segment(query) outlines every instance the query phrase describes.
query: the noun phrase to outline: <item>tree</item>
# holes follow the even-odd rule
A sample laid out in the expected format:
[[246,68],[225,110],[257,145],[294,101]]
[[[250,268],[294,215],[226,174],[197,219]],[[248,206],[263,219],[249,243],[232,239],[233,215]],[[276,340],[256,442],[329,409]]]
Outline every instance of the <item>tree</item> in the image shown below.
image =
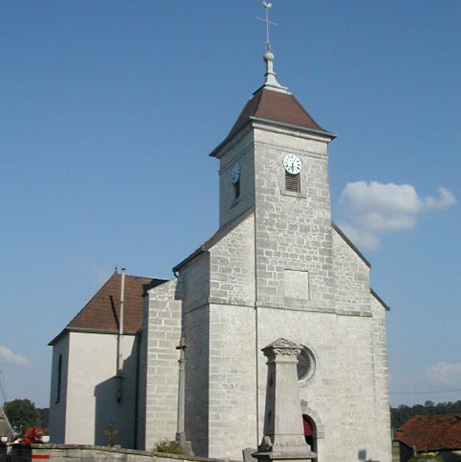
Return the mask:
[[42,425],[41,414],[30,400],[26,399],[18,399],[5,403],[3,408],[12,426],[17,433],[22,434],[26,428],[40,427]]
[[391,417],[392,427],[396,429],[400,428],[405,423],[414,415],[436,415],[461,414],[461,401],[435,404],[429,400],[425,402],[424,406],[417,404],[410,407],[405,405],[400,405],[396,408],[391,408]]

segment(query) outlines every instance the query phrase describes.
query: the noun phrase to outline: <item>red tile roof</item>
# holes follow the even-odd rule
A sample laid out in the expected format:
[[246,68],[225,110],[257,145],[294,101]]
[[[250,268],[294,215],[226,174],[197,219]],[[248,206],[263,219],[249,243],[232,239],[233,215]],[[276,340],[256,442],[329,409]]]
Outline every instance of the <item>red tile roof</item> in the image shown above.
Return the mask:
[[421,452],[438,451],[443,449],[452,450],[461,450],[461,415],[455,414],[456,415],[436,416],[422,416],[418,415],[414,416],[399,429],[397,431],[397,437],[398,441],[413,449],[414,447],[417,452]]
[[[115,272],[103,286],[85,306],[72,320],[61,334],[53,340],[50,344],[54,344],[57,339],[67,330],[79,330],[93,332],[118,333],[119,327],[120,301],[121,283],[121,274]],[[154,287],[166,281],[164,280],[148,278],[126,275],[125,279],[124,314],[124,334],[135,334],[142,328],[143,316],[143,296],[146,288]]]

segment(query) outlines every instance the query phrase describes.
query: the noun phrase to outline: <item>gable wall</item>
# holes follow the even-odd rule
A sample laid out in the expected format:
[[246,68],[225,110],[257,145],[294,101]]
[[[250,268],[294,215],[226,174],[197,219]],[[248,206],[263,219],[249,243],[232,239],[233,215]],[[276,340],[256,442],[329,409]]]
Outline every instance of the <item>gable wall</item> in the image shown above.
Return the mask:
[[348,313],[359,313],[371,315],[370,278],[370,269],[367,265],[336,230],[332,227],[334,262],[336,305],[337,312]]
[[105,445],[109,442],[105,430],[110,422],[114,423],[119,433],[115,438],[116,444],[120,444],[124,447],[134,447],[134,428],[136,381],[136,364],[137,360],[136,337],[132,335],[124,335],[122,341],[123,359],[122,373],[124,378],[122,388],[122,398],[119,403],[116,398],[117,389],[116,368],[117,334],[101,334],[78,332],[69,332],[69,357],[67,399],[67,409],[65,439],[65,444],[90,444]]

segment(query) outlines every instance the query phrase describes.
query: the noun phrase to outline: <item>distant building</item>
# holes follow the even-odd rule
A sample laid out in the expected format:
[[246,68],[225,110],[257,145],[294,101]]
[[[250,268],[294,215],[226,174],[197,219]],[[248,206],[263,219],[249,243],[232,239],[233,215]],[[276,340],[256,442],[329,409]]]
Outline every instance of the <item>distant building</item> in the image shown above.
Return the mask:
[[432,454],[440,457],[447,462],[461,462],[461,415],[427,416],[415,415],[412,418],[396,431],[396,437],[400,445],[400,462],[406,462],[415,455],[422,454]]
[[[321,462],[372,460],[390,462],[391,452],[386,333],[386,306],[370,287],[370,264],[331,220],[328,144],[336,137],[321,127],[286,88],[277,83],[273,69],[274,56],[268,47],[265,57],[267,68],[265,84],[256,91],[221,144],[210,155],[219,161],[219,231],[174,268],[175,279],[165,281],[126,276],[127,292],[134,293],[133,304],[126,302],[122,349],[123,365],[116,373],[120,276],[116,272],[101,290],[54,341],[50,427],[53,442],[100,444],[109,441],[104,429],[112,422],[118,430],[116,441],[124,446],[151,449],[161,438],[189,440],[195,455],[240,459],[242,448],[257,446],[262,436],[267,368],[261,348],[284,336],[303,346],[298,371],[302,411],[307,437]],[[186,361],[178,364],[178,345]],[[179,366],[184,367],[184,376],[179,374]]]
[[11,439],[12,435],[12,433],[7,421],[2,417],[1,412],[0,413],[0,437],[8,437],[9,441]]

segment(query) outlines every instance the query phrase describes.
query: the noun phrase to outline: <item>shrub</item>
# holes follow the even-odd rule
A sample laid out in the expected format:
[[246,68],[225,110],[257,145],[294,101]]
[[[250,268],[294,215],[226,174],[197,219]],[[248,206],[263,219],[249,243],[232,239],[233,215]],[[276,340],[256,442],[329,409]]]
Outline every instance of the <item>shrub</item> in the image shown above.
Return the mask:
[[182,455],[188,455],[188,451],[181,444],[176,441],[171,441],[166,438],[156,443],[153,450],[156,452],[169,454]]
[[437,462],[444,462],[442,458],[434,455],[432,454],[417,454],[410,459],[409,462],[417,462],[421,460],[425,461],[429,460]]

